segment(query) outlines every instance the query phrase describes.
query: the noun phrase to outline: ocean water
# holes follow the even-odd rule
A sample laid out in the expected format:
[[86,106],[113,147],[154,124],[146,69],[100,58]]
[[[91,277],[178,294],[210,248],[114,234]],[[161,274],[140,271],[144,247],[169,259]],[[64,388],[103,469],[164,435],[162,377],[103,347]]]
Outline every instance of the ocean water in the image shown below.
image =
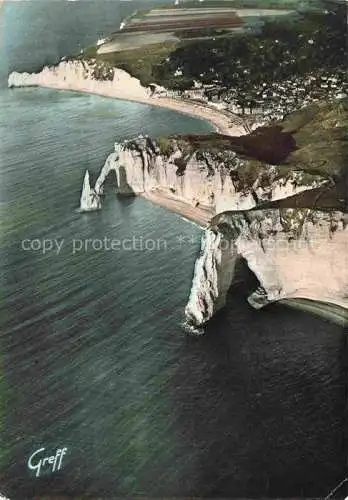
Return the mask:
[[[255,284],[251,276],[239,283],[247,274],[241,266],[226,307],[213,319],[204,337],[189,337],[182,328],[183,312],[190,288],[194,262],[199,250],[201,230],[179,216],[139,198],[116,198],[109,187],[102,212],[80,215],[76,210],[86,167],[94,179],[116,140],[129,138],[141,132],[154,136],[183,132],[210,132],[209,124],[163,109],[75,93],[40,89],[0,89],[0,294],[0,491],[13,499],[87,495],[109,498],[118,496],[278,497],[325,497],[346,475],[346,388],[347,362],[346,337],[342,325],[278,304],[257,313],[246,304],[245,296]],[[99,0],[95,2],[12,2],[5,6],[6,43],[2,45],[0,57],[3,81],[8,69],[29,69],[57,56],[57,46],[69,52],[109,30],[114,7],[116,24],[120,21],[119,4]],[[57,449],[67,448],[58,471],[43,466],[38,477],[28,467],[29,456],[43,448],[38,457],[52,456]],[[110,240],[133,240],[133,250],[110,249]],[[46,239],[46,250],[38,246]],[[29,47],[24,58],[23,46]]]

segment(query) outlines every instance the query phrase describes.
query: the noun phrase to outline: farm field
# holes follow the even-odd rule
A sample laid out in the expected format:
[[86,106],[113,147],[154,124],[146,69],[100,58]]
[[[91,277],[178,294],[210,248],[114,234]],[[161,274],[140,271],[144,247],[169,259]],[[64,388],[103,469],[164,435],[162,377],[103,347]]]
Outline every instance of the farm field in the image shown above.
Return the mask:
[[166,5],[135,12],[123,20],[118,30],[81,52],[78,58],[95,60],[102,67],[100,74],[106,74],[112,66],[123,69],[139,79],[144,86],[154,82],[167,88],[183,90],[192,88],[194,81],[208,85],[232,86],[235,90],[252,85],[261,78],[270,77],[281,80],[296,73],[302,74],[323,65],[332,67],[342,54],[342,48],[339,42],[324,53],[322,49],[332,38],[328,26],[339,37],[343,28],[337,17],[327,16],[328,3],[318,0],[308,8],[309,2],[285,2],[277,4],[273,2],[258,2],[259,8],[253,1],[209,0],[200,1],[196,0],[170,6]]
[[235,36],[252,31],[257,32],[261,24],[268,19],[282,18],[295,15],[296,11],[287,9],[253,8],[234,8],[231,1],[227,0],[223,8],[219,2],[215,8],[209,3],[196,3],[189,7],[185,4],[178,6],[158,8],[136,12],[123,21],[120,29],[96,47],[96,54],[100,55],[138,49],[147,45],[167,43],[175,43],[204,40],[214,37],[218,38]]

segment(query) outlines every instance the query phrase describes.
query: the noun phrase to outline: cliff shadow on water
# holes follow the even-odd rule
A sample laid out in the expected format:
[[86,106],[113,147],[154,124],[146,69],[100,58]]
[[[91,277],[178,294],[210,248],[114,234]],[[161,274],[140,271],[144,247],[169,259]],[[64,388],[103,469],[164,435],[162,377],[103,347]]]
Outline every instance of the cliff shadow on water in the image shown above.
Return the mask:
[[[128,182],[126,168],[123,166],[119,166],[118,173],[119,171],[119,184],[117,185],[117,178],[116,181],[115,181],[118,188],[120,188],[120,192],[117,194],[122,194],[123,196],[127,195],[130,196],[134,196],[135,194],[134,190]],[[116,179],[116,175],[114,174],[114,175]]]
[[[346,336],[341,326],[299,310],[294,310],[279,303],[270,305],[259,311],[254,310],[245,299],[258,285],[257,280],[248,268],[244,260],[240,260],[237,266],[235,278],[229,291],[226,307],[219,311],[206,326],[206,335],[197,339],[189,337],[187,341],[186,363],[178,377],[181,381],[190,380],[190,384],[178,382],[179,386],[184,387],[178,407],[182,419],[186,419],[187,432],[193,448],[198,454],[204,486],[203,495],[225,497],[233,491],[236,497],[251,497],[263,495],[269,498],[291,496],[326,496],[346,475],[346,437],[345,433],[347,357]],[[190,395],[195,384],[202,386],[202,396],[192,401]]]
[[117,178],[115,170],[110,170],[105,179],[103,186],[109,191],[109,190],[117,188],[118,186]]

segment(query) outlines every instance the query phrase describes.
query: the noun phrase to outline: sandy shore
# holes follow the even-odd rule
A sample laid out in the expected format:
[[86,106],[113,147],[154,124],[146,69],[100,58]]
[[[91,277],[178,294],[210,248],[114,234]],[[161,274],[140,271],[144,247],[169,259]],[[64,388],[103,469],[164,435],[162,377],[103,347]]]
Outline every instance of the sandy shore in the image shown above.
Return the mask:
[[213,109],[202,104],[190,102],[178,99],[162,97],[152,98],[150,96],[147,103],[153,105],[170,109],[206,120],[212,124],[217,132],[227,135],[236,136],[244,135],[246,133],[244,128],[236,123],[233,122],[233,116],[228,116],[222,112]]
[[150,192],[140,194],[140,196],[175,213],[177,213],[189,220],[199,225],[203,228],[206,228],[215,213],[214,211],[204,207],[199,206],[195,207],[190,204],[172,196],[164,190],[157,189]]

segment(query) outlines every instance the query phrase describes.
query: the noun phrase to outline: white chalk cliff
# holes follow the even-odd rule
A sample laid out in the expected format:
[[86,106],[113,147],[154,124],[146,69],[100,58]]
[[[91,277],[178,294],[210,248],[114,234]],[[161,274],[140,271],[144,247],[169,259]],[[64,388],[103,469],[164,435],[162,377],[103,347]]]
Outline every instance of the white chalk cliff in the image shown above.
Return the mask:
[[[276,166],[265,166],[262,172],[262,179],[257,178],[249,187],[238,176],[247,160],[241,161],[235,154],[224,152],[219,164],[216,157],[194,154],[181,163],[174,160],[182,160],[185,153],[178,144],[167,154],[163,154],[158,144],[147,136],[115,144],[115,152],[109,155],[95,184],[94,191],[99,200],[94,206],[100,207],[105,180],[112,171],[116,175],[116,194],[133,195],[159,190],[188,203],[197,203],[211,208],[213,217],[210,225],[203,235],[201,253],[196,262],[191,291],[185,313],[188,324],[195,328],[204,326],[225,303],[227,293],[233,281],[237,261],[243,258],[261,285],[248,298],[250,305],[258,309],[272,302],[287,298],[305,298],[335,304],[348,309],[348,217],[340,211],[324,211],[302,208],[252,210],[257,203],[285,198],[292,194],[324,185],[326,181],[315,175],[302,177],[302,171],[292,171],[283,177]],[[268,177],[265,184],[265,171]]]
[[[324,185],[328,181],[317,175],[304,174],[299,170],[288,173],[273,165],[265,165],[260,174],[250,186],[242,175],[248,165],[248,160],[241,160],[233,151],[224,151],[216,155],[194,151],[188,154],[181,142],[172,139],[170,152],[164,153],[156,141],[148,137],[141,137],[115,144],[115,151],[108,156],[94,187],[95,196],[101,195],[106,177],[113,171],[116,175],[116,193],[125,195],[158,192],[192,205],[198,204],[211,210],[212,215],[229,210],[245,210],[255,207],[257,203],[282,199]],[[97,208],[101,207],[101,198],[93,203]],[[85,205],[79,207],[84,210]]]
[[83,60],[61,61],[57,66],[46,66],[38,73],[23,73],[13,72],[9,75],[8,82],[8,87],[20,87],[33,86],[48,87],[57,89],[74,90],[93,93],[134,100],[145,98],[149,96],[150,90],[142,86],[139,80],[133,77],[123,70],[118,68],[101,67],[94,59],[87,62]]
[[201,327],[225,304],[226,296],[233,280],[237,260],[243,258],[261,285],[248,297],[250,305],[258,309],[272,302],[287,298],[303,298],[335,304],[348,309],[348,215],[338,211],[323,211],[308,209],[270,209],[244,212],[228,212],[216,216],[202,238],[201,254],[196,262],[191,292],[185,312],[188,323],[196,327]]
[[[224,130],[237,136],[244,135],[246,131],[243,120],[239,119],[232,124],[230,117],[218,111],[212,106],[198,106],[186,100],[177,99],[171,91],[155,84],[143,85],[140,80],[122,69],[115,67],[109,62],[87,57],[86,59],[79,58],[63,59],[56,66],[45,66],[39,73],[13,72],[8,76],[8,87],[45,87],[60,90],[66,90],[84,92],[151,105],[162,107],[193,116],[197,116],[209,121],[219,131]],[[254,122],[252,129],[259,127],[259,122]]]

